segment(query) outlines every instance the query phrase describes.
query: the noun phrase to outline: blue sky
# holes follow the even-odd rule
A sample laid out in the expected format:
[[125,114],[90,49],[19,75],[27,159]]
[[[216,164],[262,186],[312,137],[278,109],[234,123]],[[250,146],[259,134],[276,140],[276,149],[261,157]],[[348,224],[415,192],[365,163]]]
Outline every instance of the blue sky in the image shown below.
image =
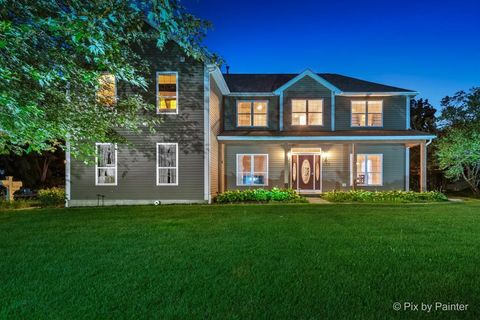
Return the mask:
[[467,0],[410,1],[351,1],[341,0],[331,1],[279,0],[275,1],[249,0],[236,1],[224,0],[182,0],[183,4],[195,15],[210,20],[214,25],[205,42],[210,49],[223,57],[230,66],[230,73],[297,73],[309,68],[317,72],[329,72],[342,74],[419,91],[420,97],[428,98],[438,108],[441,98],[462,89],[480,86],[480,1]]

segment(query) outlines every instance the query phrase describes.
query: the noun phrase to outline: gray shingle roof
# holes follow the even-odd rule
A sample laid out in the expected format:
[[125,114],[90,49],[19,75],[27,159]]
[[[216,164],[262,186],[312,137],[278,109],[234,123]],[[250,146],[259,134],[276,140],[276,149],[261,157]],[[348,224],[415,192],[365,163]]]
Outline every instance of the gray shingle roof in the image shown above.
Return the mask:
[[[223,74],[225,80],[231,92],[272,92],[298,75],[299,74]],[[337,74],[329,73],[318,73],[318,75],[330,83],[344,92],[415,92],[412,90],[405,89],[372,82]]]

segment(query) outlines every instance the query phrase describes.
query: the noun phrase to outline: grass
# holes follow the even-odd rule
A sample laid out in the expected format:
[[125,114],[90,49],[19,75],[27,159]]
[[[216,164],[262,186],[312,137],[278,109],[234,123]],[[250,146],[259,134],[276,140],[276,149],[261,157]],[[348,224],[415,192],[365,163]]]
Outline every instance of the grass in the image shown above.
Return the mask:
[[[451,204],[379,205],[306,205],[302,204],[274,205],[119,207],[8,211],[0,213],[0,318],[71,319],[113,318],[210,319],[410,319],[441,318],[478,319],[480,315],[480,201]],[[469,305],[467,311],[433,311],[429,314],[418,311],[393,311],[392,306],[395,301],[421,303],[464,303]]]

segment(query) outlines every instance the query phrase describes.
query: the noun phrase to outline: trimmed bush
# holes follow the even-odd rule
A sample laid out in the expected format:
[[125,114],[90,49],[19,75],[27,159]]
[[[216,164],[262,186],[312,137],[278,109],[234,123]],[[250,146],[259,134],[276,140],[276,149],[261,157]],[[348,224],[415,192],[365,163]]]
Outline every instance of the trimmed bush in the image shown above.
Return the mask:
[[354,202],[377,203],[392,203],[427,202],[433,202],[448,201],[447,197],[442,193],[437,191],[422,192],[404,191],[372,191],[357,190],[353,191],[338,191],[326,192],[321,196],[326,200],[332,202]]
[[233,190],[229,191],[219,194],[216,198],[216,203],[230,203],[253,202],[288,202],[303,203],[308,201],[305,198],[300,196],[295,190],[291,189],[282,189],[274,187],[270,190],[258,188],[260,189]]
[[47,189],[42,189],[38,191],[38,199],[42,207],[50,207],[63,206],[65,202],[65,190],[61,188],[51,188]]

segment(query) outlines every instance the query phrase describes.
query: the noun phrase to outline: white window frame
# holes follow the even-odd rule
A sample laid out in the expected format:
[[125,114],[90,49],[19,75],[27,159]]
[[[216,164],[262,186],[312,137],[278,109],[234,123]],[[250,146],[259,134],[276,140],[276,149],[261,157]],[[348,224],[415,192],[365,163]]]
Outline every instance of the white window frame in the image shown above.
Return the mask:
[[[178,71],[157,71],[156,74],[155,78],[156,96],[156,111],[157,115],[174,114],[178,114],[179,108],[179,93],[178,95],[179,89],[179,76]],[[175,74],[176,78],[176,108],[175,112],[160,112],[159,103],[159,92],[158,88],[159,82],[158,84],[158,79],[160,74]]]
[[[235,177],[237,186],[268,186],[269,180],[269,155],[267,154],[247,154],[243,153],[241,154],[237,154],[236,157],[236,175]],[[238,180],[239,174],[239,167],[240,169],[239,163],[239,159],[243,156],[250,156],[251,158],[251,169],[250,174],[253,176],[255,172],[254,157],[255,156],[265,156],[266,158],[266,166],[265,179],[265,183],[263,184],[248,184],[238,183],[239,179]]]
[[[297,127],[324,127],[324,123],[325,123],[324,119],[325,109],[325,102],[323,98],[294,98],[292,99],[291,100],[291,125]],[[304,113],[302,112],[294,112],[293,109],[293,101],[295,100],[299,100],[306,101],[306,109],[305,113],[306,115],[306,123],[305,125],[299,124],[294,124],[293,121],[293,114],[296,113]],[[322,104],[322,111],[320,112],[310,112],[309,109],[309,101],[311,101],[312,100],[320,100]],[[310,113],[315,114],[320,114],[322,115],[321,120],[322,120],[320,125],[316,124],[312,125],[309,124],[309,115]]]
[[[269,101],[267,100],[237,100],[236,103],[236,127],[239,128],[268,128],[269,119],[268,115],[269,107]],[[254,125],[254,116],[255,118],[254,106],[255,102],[265,102],[266,104],[266,125]],[[249,126],[243,126],[239,125],[239,111],[238,107],[239,103],[250,103],[250,115],[251,125]]]
[[[103,72],[102,71],[101,76],[106,75],[112,75],[114,78],[114,104],[112,105],[116,105],[118,103],[117,86],[118,82],[117,77],[115,74],[108,72]],[[95,97],[98,101],[98,89],[97,92],[95,93]]]
[[[365,156],[365,174],[368,175],[368,173],[366,166],[367,166],[369,156],[378,156],[380,157],[381,177],[381,183],[379,184],[368,184],[368,176],[366,178],[366,183],[364,184],[357,184],[357,186],[383,186],[384,184],[384,173],[383,158],[383,154],[381,153],[359,153],[355,155],[357,155],[357,160],[359,155],[364,156]],[[353,175],[353,166],[357,164],[356,163],[354,164],[353,154],[350,154],[350,185],[353,185],[354,178]],[[358,176],[358,171],[357,174]]]
[[[351,100],[350,117],[351,121],[350,122],[350,127],[353,128],[382,128],[384,123],[384,107],[383,100]],[[381,111],[382,109],[381,116],[381,125],[376,126],[370,125],[368,125],[369,105],[370,102],[379,102],[381,105]],[[360,125],[358,126],[353,125],[353,103],[356,102],[364,102],[366,108],[365,113],[354,113],[357,114],[365,114],[365,125],[363,126]],[[374,113],[372,114],[376,114],[378,113]]]
[[[117,186],[118,184],[118,159],[117,154],[118,156],[117,149],[117,144],[111,143],[95,143],[95,185],[98,186]],[[112,169],[112,167],[99,167],[98,164],[98,146],[101,145],[112,145],[114,146],[115,154],[115,164],[114,168],[115,172],[115,183],[100,183],[98,180],[98,170],[101,169]]]
[[[179,169],[178,162],[179,164],[178,153],[178,143],[168,142],[165,142],[161,143],[156,143],[156,185],[159,186],[178,186],[179,184]],[[176,160],[175,167],[160,167],[159,164],[159,146],[161,145],[175,145],[176,149]],[[175,183],[159,183],[159,169],[175,169],[176,171],[176,179]]]

